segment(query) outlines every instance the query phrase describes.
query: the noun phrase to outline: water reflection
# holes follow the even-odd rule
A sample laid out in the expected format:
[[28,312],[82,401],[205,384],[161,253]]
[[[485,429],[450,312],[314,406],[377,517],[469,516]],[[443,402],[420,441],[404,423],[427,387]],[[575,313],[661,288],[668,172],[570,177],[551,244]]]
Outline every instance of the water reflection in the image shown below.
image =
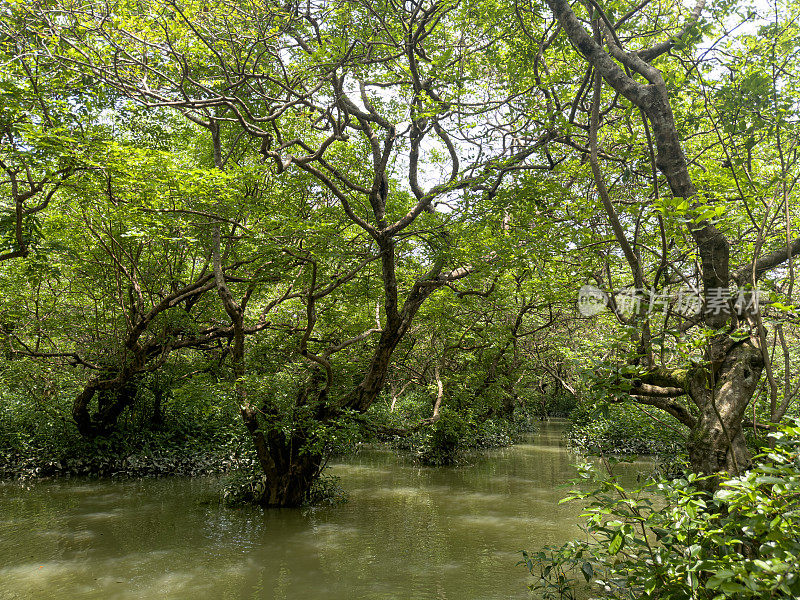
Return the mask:
[[422,468],[385,450],[369,450],[330,466],[351,496],[343,506],[295,510],[226,509],[216,503],[219,482],[213,478],[90,482],[45,482],[26,487],[8,483],[0,485],[0,597],[6,599],[55,598],[64,599],[220,598],[225,599],[460,599],[528,598],[526,573],[516,565],[519,549],[559,543],[577,535],[576,517],[581,507],[556,503],[567,493],[562,484],[574,476],[573,457],[562,447],[560,425],[549,425],[522,445],[473,456],[470,466],[438,469]]

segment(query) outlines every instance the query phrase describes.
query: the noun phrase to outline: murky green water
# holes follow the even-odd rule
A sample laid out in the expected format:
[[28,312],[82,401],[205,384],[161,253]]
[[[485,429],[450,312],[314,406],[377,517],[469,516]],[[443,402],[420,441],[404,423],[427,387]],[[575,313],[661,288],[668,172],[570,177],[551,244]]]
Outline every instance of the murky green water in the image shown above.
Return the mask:
[[547,425],[524,444],[478,456],[470,466],[444,469],[421,468],[387,451],[369,450],[331,466],[351,498],[346,505],[299,510],[230,509],[218,505],[218,480],[210,478],[131,481],[68,481],[36,483],[28,487],[0,483],[0,599],[15,599],[319,599],[489,599],[528,598],[529,575],[516,565],[520,549],[559,543],[577,535],[578,506],[556,504],[568,491],[560,485],[574,476],[574,456],[566,452],[561,441],[562,425]]

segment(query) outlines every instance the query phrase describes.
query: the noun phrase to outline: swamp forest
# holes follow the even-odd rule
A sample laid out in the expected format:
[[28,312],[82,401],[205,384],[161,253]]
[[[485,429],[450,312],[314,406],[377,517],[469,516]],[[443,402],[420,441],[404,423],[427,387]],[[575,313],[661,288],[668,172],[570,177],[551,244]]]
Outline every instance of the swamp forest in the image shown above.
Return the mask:
[[0,0],[0,599],[262,598],[267,599],[800,599],[800,263],[800,1],[792,0]]

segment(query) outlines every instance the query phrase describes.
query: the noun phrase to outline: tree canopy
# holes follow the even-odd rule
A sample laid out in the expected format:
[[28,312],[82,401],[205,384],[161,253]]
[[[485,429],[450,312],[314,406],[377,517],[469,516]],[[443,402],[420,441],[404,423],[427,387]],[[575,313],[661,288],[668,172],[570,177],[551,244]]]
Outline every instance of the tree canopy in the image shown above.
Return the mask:
[[8,373],[24,368],[38,375],[35,394],[90,439],[109,435],[134,408],[149,377],[162,373],[176,390],[191,381],[207,381],[209,393],[239,412],[265,479],[264,505],[293,506],[303,502],[341,436],[412,391],[426,396],[430,415],[381,428],[399,435],[441,423],[448,411],[481,421],[558,394],[602,411],[612,404],[632,405],[671,424],[684,437],[692,468],[701,473],[740,472],[750,463],[745,429],[768,430],[797,409],[797,313],[794,303],[798,213],[798,10],[793,1],[754,6],[729,1],[685,7],[681,2],[519,2],[322,0],[302,3],[208,1],[9,2],[2,5],[1,185],[5,193],[0,266],[3,341]]

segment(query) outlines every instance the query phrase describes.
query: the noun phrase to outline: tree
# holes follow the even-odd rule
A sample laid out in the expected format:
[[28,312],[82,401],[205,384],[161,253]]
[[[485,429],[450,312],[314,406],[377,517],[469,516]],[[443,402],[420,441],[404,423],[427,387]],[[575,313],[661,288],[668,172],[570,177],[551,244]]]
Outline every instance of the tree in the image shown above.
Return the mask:
[[90,166],[92,157],[85,155],[91,134],[73,114],[75,108],[87,112],[83,86],[64,77],[46,55],[31,47],[29,39],[19,36],[16,30],[22,22],[7,14],[0,24],[0,61],[3,65],[0,87],[3,105],[0,114],[0,190],[6,204],[0,217],[0,261],[27,257],[40,240],[40,215],[48,206],[55,194],[72,175]]
[[[151,109],[172,108],[209,134],[216,170],[229,173],[229,159],[239,146],[246,148],[236,168],[259,157],[269,168],[271,185],[300,169],[317,198],[335,198],[348,223],[335,233],[334,246],[351,239],[350,256],[338,267],[324,262],[325,254],[302,246],[275,248],[276,253],[289,253],[301,268],[296,289],[274,298],[275,305],[297,300],[303,303],[305,322],[296,326],[298,354],[306,361],[307,375],[297,391],[286,422],[268,394],[257,401],[246,389],[247,369],[248,302],[265,288],[254,278],[237,293],[238,283],[225,273],[233,254],[223,244],[243,222],[218,218],[211,226],[211,269],[215,286],[229,322],[235,395],[268,483],[263,503],[279,506],[300,504],[324,462],[324,449],[313,433],[352,412],[365,412],[383,389],[391,358],[423,303],[437,290],[462,279],[493,259],[491,255],[464,256],[458,249],[458,213],[436,213],[436,202],[457,202],[457,191],[473,186],[496,190],[505,175],[537,149],[536,145],[493,163],[491,120],[483,118],[489,105],[497,113],[505,106],[507,94],[470,84],[486,66],[473,51],[491,52],[500,32],[488,18],[473,29],[463,27],[476,8],[447,2],[405,5],[399,10],[346,1],[299,7],[270,6],[252,7],[233,2],[218,5],[213,12],[194,2],[114,7],[40,4],[25,13],[31,30],[39,31],[43,49],[64,65]],[[375,262],[381,264],[377,276],[366,277],[367,285],[379,284],[380,319],[349,338],[342,323],[336,338],[318,335],[322,302],[330,302],[356,277],[364,278]],[[364,370],[354,385],[340,387],[333,356],[372,337],[377,337]],[[443,174],[424,171],[428,162],[439,155],[447,168]],[[477,150],[473,160],[462,166],[461,146],[472,143]],[[313,205],[308,219],[325,219],[325,208]]]
[[[129,403],[135,379],[180,355],[218,355],[267,482],[263,504],[285,506],[301,504],[322,468],[336,433],[367,411],[385,388],[397,349],[418,342],[430,355],[412,357],[420,385],[436,383],[431,423],[459,378],[446,372],[463,357],[481,368],[457,384],[506,399],[505,407],[487,402],[486,413],[509,411],[521,388],[550,381],[577,396],[580,391],[565,378],[562,356],[538,335],[563,324],[565,296],[585,280],[596,282],[612,316],[573,322],[567,331],[602,321],[613,366],[595,369],[593,390],[614,401],[633,401],[669,412],[690,429],[689,454],[697,471],[737,470],[748,463],[743,433],[744,413],[767,374],[770,421],[780,420],[793,398],[790,311],[756,305],[756,286],[770,274],[775,299],[788,306],[800,242],[792,234],[796,131],[792,16],[776,10],[763,38],[721,36],[733,75],[721,76],[714,47],[697,56],[700,42],[724,27],[733,5],[704,22],[702,1],[683,24],[678,7],[547,3],[554,19],[545,19],[542,6],[447,0],[397,4],[341,0],[296,5],[198,2],[14,3],[9,7],[16,29],[5,34],[22,70],[31,56],[56,70],[55,82],[81,82],[80,93],[62,92],[65,107],[82,99],[102,136],[91,171],[67,189],[50,163],[68,153],[62,146],[26,176],[30,190],[64,200],[70,224],[98,245],[72,251],[88,260],[86,286],[69,301],[79,308],[88,297],[107,310],[95,319],[89,346],[112,348],[104,365],[66,347],[80,335],[66,327],[56,347],[42,351],[40,331],[14,334],[18,353],[71,361],[94,373],[75,400],[74,419],[86,436],[109,431]],[[775,57],[771,78],[745,59],[759,43]],[[684,285],[699,292],[703,308],[693,313],[673,298]],[[28,197],[18,200],[12,229],[21,230]],[[424,312],[438,289],[456,295]],[[662,320],[650,310],[658,298],[666,298]],[[107,139],[114,128],[128,138],[116,145]],[[779,368],[770,358],[779,345],[785,359]],[[145,177],[136,176],[137,161],[148,163]],[[422,316],[436,325],[414,331]],[[527,377],[524,368],[538,363],[536,376]],[[464,300],[487,297],[478,308]],[[28,152],[27,141],[8,155]],[[45,96],[19,93],[25,102]],[[24,252],[19,237],[11,252]]]
[[[671,64],[659,68],[653,64],[668,53],[693,44],[704,25],[700,19],[705,3],[701,0],[678,33],[671,33],[671,17],[639,7],[618,18],[594,2],[585,4],[586,17],[582,21],[567,1],[548,0],[547,4],[570,42],[589,69],[578,96],[590,93],[586,148],[599,201],[604,210],[616,241],[632,275],[634,288],[640,291],[671,279],[669,272],[685,279],[681,263],[671,262],[669,253],[677,239],[669,239],[662,217],[657,220],[661,233],[661,251],[654,251],[657,260],[652,281],[647,279],[645,269],[649,262],[641,254],[649,249],[639,234],[640,219],[634,221],[636,233],[632,237],[613,203],[599,159],[598,133],[603,119],[610,120],[609,111],[623,112],[629,106],[643,115],[644,134],[652,141],[651,154],[653,166],[667,184],[673,200],[660,198],[659,180],[654,169],[650,201],[643,192],[635,201],[673,203],[690,243],[690,254],[698,257],[699,288],[704,306],[697,315],[682,315],[681,331],[697,326],[705,327],[707,341],[701,361],[669,368],[655,361],[650,317],[641,310],[631,315],[625,323],[636,328],[636,348],[626,380],[625,397],[663,409],[676,417],[691,430],[687,448],[693,469],[710,474],[725,470],[736,473],[750,464],[743,433],[744,412],[757,390],[761,376],[769,361],[762,307],[753,302],[753,289],[763,275],[789,261],[800,251],[800,239],[770,240],[763,226],[748,232],[758,239],[750,257],[737,252],[742,262],[736,267],[731,267],[731,227],[718,217],[741,201],[747,211],[747,191],[731,200],[719,196],[710,184],[699,192],[684,149],[686,126],[676,124],[673,103],[682,90],[676,86]],[[615,93],[609,109],[601,110],[604,83]],[[738,284],[743,302],[735,303],[729,291],[731,283]],[[778,202],[788,216],[791,197],[785,192]],[[782,178],[785,191],[788,163],[782,162]],[[678,400],[685,395],[692,401],[690,407]],[[689,64],[689,77],[699,65]],[[668,83],[662,69],[668,69],[671,78]],[[667,39],[653,42],[664,31]],[[730,140],[720,139],[724,150]],[[766,210],[763,223],[770,221]]]

